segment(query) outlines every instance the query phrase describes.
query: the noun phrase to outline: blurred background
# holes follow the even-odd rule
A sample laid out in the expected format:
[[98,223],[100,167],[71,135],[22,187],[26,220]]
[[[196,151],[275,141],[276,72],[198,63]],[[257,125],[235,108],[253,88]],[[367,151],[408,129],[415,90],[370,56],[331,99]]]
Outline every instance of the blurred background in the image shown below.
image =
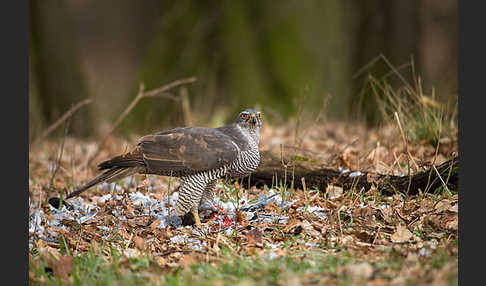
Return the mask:
[[31,141],[77,103],[91,97],[93,102],[77,111],[70,122],[69,133],[79,137],[100,136],[109,128],[136,96],[141,82],[148,91],[176,80],[195,76],[197,81],[169,91],[175,98],[187,94],[190,117],[184,116],[182,102],[163,97],[143,98],[124,120],[117,130],[118,134],[143,133],[190,124],[195,125],[214,126],[233,121],[241,108],[254,107],[262,109],[268,122],[278,124],[295,117],[299,110],[303,117],[314,118],[323,108],[328,119],[359,121],[372,125],[379,123],[378,108],[368,84],[371,75],[399,88],[404,82],[386,77],[394,66],[405,79],[412,83],[419,76],[424,93],[431,94],[441,103],[457,102],[457,0],[421,0],[393,1],[384,0],[230,1],[160,1],[30,0],[29,129]]

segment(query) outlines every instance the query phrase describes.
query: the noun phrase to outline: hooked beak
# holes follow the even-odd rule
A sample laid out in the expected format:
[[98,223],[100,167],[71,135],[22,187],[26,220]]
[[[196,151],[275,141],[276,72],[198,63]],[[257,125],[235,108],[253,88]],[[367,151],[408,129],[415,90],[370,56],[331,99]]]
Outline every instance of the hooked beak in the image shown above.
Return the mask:
[[251,114],[251,120],[252,124],[256,124],[257,122],[257,118],[255,114]]

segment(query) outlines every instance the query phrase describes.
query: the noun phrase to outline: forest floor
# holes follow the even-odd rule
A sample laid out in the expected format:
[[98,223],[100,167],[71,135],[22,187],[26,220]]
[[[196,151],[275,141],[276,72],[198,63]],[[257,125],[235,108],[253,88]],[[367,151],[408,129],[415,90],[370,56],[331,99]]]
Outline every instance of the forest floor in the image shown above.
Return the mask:
[[[87,159],[96,153],[98,142],[75,139],[69,137],[46,140],[31,148],[29,156],[29,274],[30,284],[123,285],[255,285],[458,285],[458,191],[447,188],[421,191],[414,197],[398,193],[392,196],[382,195],[379,189],[344,189],[340,186],[330,185],[324,190],[308,187],[303,190],[288,188],[282,185],[245,189],[237,182],[221,181],[217,186],[215,204],[221,211],[216,214],[203,215],[203,228],[185,226],[169,213],[177,198],[178,179],[166,177],[137,175],[112,184],[100,185],[69,201],[75,209],[53,209],[47,202],[48,198],[71,191],[97,174],[96,164],[133,147],[139,136],[128,139],[110,137],[105,147],[88,166]],[[434,145],[424,140],[405,139],[397,125],[391,124],[379,128],[369,129],[356,124],[333,122],[298,127],[299,123],[295,121],[279,127],[264,124],[261,134],[260,149],[306,158],[342,172],[372,171],[384,174],[405,175],[427,169],[458,155],[457,132],[441,137]]]

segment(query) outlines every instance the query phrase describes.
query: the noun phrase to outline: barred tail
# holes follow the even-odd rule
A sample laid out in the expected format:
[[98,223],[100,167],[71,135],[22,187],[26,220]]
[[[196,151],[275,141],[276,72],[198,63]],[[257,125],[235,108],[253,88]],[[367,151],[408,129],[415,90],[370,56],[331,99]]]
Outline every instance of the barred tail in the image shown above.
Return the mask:
[[65,200],[75,196],[76,196],[96,185],[103,182],[112,182],[137,173],[138,168],[132,167],[112,167],[112,168],[99,175],[83,186],[78,188],[74,191],[66,196]]
[[[137,147],[130,152],[113,158],[109,160],[105,161],[98,165],[98,170],[104,170],[104,172],[96,177],[86,184],[76,189],[65,197],[64,200],[77,196],[83,192],[96,185],[103,182],[107,182],[110,183],[139,172],[145,172],[145,163],[140,149]],[[54,197],[49,199],[49,203],[55,208],[59,208],[60,203],[60,199]],[[65,206],[69,207],[69,203],[65,202]]]

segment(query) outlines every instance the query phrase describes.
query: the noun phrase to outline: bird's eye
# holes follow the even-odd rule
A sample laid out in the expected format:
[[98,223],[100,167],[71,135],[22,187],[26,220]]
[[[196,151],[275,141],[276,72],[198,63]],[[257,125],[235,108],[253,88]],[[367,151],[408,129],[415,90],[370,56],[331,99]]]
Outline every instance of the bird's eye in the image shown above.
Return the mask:
[[240,117],[243,119],[245,119],[249,116],[245,113],[244,113],[240,115],[242,116]]

